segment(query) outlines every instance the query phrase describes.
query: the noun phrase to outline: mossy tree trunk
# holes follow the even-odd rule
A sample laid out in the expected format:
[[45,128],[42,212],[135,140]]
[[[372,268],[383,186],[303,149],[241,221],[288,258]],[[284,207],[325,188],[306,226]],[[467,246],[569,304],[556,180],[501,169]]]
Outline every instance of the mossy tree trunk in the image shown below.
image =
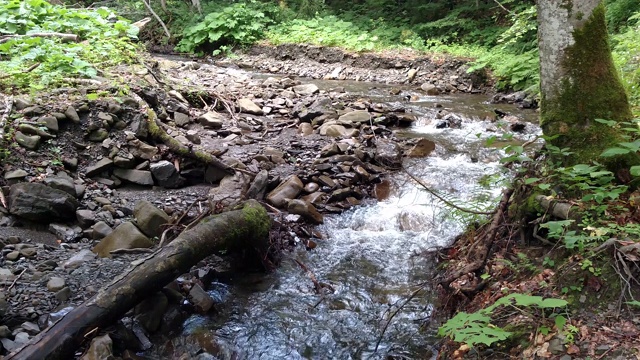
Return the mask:
[[[605,20],[605,8],[602,0],[538,0],[538,6],[541,94],[541,125],[545,136],[558,136],[550,143],[561,148],[569,147],[573,154],[563,159],[565,165],[569,165],[597,160],[602,151],[620,141],[620,135],[615,128],[595,121],[596,118],[618,121],[630,120],[632,116],[627,96],[614,66],[609,46]],[[604,162],[613,170],[617,170],[633,161],[627,158]]]

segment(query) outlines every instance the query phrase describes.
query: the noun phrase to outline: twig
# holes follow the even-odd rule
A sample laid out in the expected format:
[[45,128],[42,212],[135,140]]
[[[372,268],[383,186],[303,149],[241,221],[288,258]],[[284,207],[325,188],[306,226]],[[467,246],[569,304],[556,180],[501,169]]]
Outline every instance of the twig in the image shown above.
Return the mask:
[[7,292],[9,291],[14,287],[17,282],[26,271],[28,269],[24,268],[21,273],[17,276],[7,290]]
[[314,273],[304,264],[300,261],[296,259],[292,259],[301,267],[302,270],[306,272],[307,276],[310,278],[314,285],[314,289],[317,294],[323,295],[322,290],[323,288],[327,288],[333,292],[335,292],[335,290],[330,284],[324,283],[319,282],[316,277]]
[[436,192],[432,190],[420,179],[416,176],[411,173],[404,167],[402,168],[408,176],[413,180],[417,182],[423,189],[430,193],[448,206],[452,207],[460,211],[472,214],[483,215],[490,215],[494,213],[494,211],[489,212],[483,211],[479,211],[468,209],[462,208],[447,200]]
[[171,38],[171,35],[168,29],[164,23],[160,18],[155,12],[150,5],[150,3],[146,0],[142,0],[142,1],[145,6],[150,12],[154,17],[160,24],[164,30],[168,38]]
[[510,10],[503,6],[498,0],[494,0],[495,3],[501,8],[510,14],[510,15],[515,16],[515,13],[514,13]]
[[387,329],[394,317],[403,309],[405,305],[415,297],[420,291],[424,289],[424,288],[428,283],[426,282],[423,284],[417,289],[394,311],[388,319],[376,343],[375,347],[374,352],[377,352],[378,348]]

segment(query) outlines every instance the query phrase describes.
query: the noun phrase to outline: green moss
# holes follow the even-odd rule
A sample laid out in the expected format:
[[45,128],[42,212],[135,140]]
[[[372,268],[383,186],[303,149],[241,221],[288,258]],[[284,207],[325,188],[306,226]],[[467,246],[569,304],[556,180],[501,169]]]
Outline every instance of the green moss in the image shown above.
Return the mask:
[[557,87],[557,98],[549,99],[542,93],[541,125],[546,135],[560,135],[550,142],[562,148],[569,147],[574,154],[562,159],[566,165],[589,162],[596,159],[603,162],[610,168],[639,162],[637,157],[604,161],[598,157],[605,149],[614,145],[622,139],[615,128],[596,122],[597,118],[619,121],[626,121],[632,118],[627,96],[623,87],[612,60],[605,23],[605,6],[600,4],[581,28],[574,31],[575,44],[567,49],[564,58],[563,67],[568,72]]
[[245,220],[248,224],[248,228],[254,233],[256,237],[264,237],[268,236],[269,231],[271,227],[271,221],[265,209],[258,203],[254,201],[248,201],[245,205],[242,210]]

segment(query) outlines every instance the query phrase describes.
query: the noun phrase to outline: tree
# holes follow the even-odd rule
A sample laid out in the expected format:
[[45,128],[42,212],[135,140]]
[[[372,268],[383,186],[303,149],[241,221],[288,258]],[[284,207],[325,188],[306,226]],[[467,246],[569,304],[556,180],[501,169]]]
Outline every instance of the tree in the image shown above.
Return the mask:
[[[538,0],[538,32],[540,55],[541,107],[541,124],[544,134],[555,138],[550,143],[562,148],[569,147],[573,154],[564,159],[566,165],[584,163],[598,158],[602,151],[620,141],[620,135],[616,128],[595,121],[595,119],[613,120],[617,122],[630,120],[632,116],[627,96],[614,66],[610,50],[605,20],[605,8],[602,0]],[[606,163],[613,170],[617,170],[629,164],[629,158]]]

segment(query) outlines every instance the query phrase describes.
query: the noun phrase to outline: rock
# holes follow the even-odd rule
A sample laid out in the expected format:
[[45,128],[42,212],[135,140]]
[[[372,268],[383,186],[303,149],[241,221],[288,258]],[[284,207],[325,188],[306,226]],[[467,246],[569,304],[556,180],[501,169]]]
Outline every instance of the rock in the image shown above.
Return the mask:
[[309,96],[319,92],[319,88],[314,84],[303,84],[301,85],[297,85],[292,87],[292,90],[299,96]]
[[107,130],[103,129],[98,129],[91,132],[88,137],[88,140],[94,142],[101,142],[109,137],[109,133]]
[[18,144],[23,147],[30,150],[34,150],[38,148],[41,138],[40,136],[36,135],[30,136],[26,135],[20,131],[16,131],[15,135],[15,139]]
[[321,175],[320,177],[319,175],[318,181],[321,185],[326,186],[330,188],[334,188],[336,185],[335,181],[328,176],[326,175]]
[[153,176],[156,181],[157,185],[167,188],[176,188],[180,186],[183,182],[177,170],[173,164],[168,161],[164,160],[150,165],[150,170]]
[[75,108],[71,106],[69,106],[64,113],[65,117],[78,125],[80,122],[80,118]]
[[185,135],[187,139],[188,140],[194,144],[199,145],[197,144],[201,144],[201,139],[199,136],[197,131],[195,130],[189,130]]
[[426,138],[422,138],[407,152],[407,156],[412,157],[425,157],[435,150],[436,146],[434,142]]
[[295,106],[293,111],[293,115],[298,117],[301,121],[305,122],[309,122],[315,119],[324,115],[335,114],[335,112],[332,108],[332,103],[331,99],[327,98],[321,98],[314,101],[309,107],[305,107],[303,101]]
[[115,167],[123,168],[127,169],[134,168],[136,164],[135,158],[132,154],[128,153],[117,156],[115,156],[113,160],[113,165],[117,166]]
[[51,223],[48,228],[49,232],[53,234],[59,239],[63,240],[65,242],[72,242],[79,238],[81,234],[81,228],[76,226],[75,229],[63,224]]
[[372,118],[372,114],[371,114],[366,110],[355,110],[342,115],[337,120],[345,122],[356,123],[369,122]]
[[311,182],[305,185],[303,190],[307,193],[313,193],[319,190],[319,186],[317,183]]
[[211,189],[208,195],[210,202],[224,208],[233,206],[239,203],[243,199],[243,195],[246,194],[248,186],[248,181],[244,174],[238,172],[234,175],[228,175],[221,180],[219,186]]
[[107,158],[103,158],[96,163],[90,166],[85,169],[85,176],[90,177],[97,175],[112,168],[114,163],[111,159]]
[[16,276],[12,273],[12,271],[6,268],[0,268],[0,281],[10,281],[14,280]]
[[23,114],[27,116],[34,116],[41,115],[44,113],[44,109],[40,106],[36,106],[30,106],[24,109],[23,110]]
[[11,251],[5,255],[6,260],[13,261],[15,261],[19,259],[20,257],[20,252],[18,251]]
[[293,214],[297,214],[303,216],[307,220],[315,224],[323,224],[323,217],[313,205],[303,200],[297,199],[293,200],[289,201],[287,208],[288,212]]
[[143,327],[147,332],[152,333],[156,332],[159,328],[165,312],[168,306],[168,297],[161,292],[158,292],[153,295],[148,297],[135,307],[136,319]]
[[94,224],[96,222],[95,213],[94,211],[86,209],[81,209],[83,210],[77,210],[76,213],[76,218],[78,221],[79,225],[83,228],[87,228]]
[[224,122],[224,118],[220,114],[216,112],[211,111],[201,115],[198,119],[198,121],[203,127],[213,129],[219,129],[223,126]]
[[99,240],[104,238],[113,232],[113,230],[107,223],[103,221],[98,221],[93,227],[92,232],[91,234],[93,239]]
[[58,277],[51,277],[47,283],[47,289],[51,292],[56,292],[60,290],[66,286],[66,283],[64,278]]
[[89,349],[86,352],[79,360],[96,360],[113,359],[113,343],[111,339],[108,334],[104,335],[95,337],[91,342]]
[[25,257],[26,258],[30,258],[36,255],[37,253],[37,249],[32,247],[27,247],[19,250],[21,256]]
[[130,128],[135,136],[139,139],[144,139],[148,137],[148,124],[145,118],[140,114],[136,114],[132,122],[131,123]]
[[374,158],[378,163],[388,167],[399,168],[402,164],[402,151],[399,145],[395,142],[381,138],[376,139],[376,148]]
[[250,99],[246,98],[242,98],[237,101],[240,112],[245,113],[246,113],[257,115],[262,115],[263,113],[262,109]]
[[61,171],[54,176],[49,176],[45,178],[44,183],[48,186],[52,187],[52,188],[64,191],[73,196],[76,197],[77,195],[74,182],[72,178],[65,172]]
[[381,182],[377,184],[375,184],[374,189],[374,194],[375,198],[379,201],[383,201],[390,197],[391,191],[391,185],[390,181],[385,179]]
[[189,115],[179,112],[174,112],[174,122],[175,122],[177,126],[183,127],[189,124],[190,123],[190,119]]
[[168,224],[171,218],[162,210],[156,207],[148,201],[144,200],[137,203],[134,209],[133,214],[139,229],[146,235],[151,238],[161,236],[164,230],[163,225]]
[[136,184],[150,186],[154,185],[153,177],[150,171],[139,170],[125,169],[121,169],[117,168],[112,172],[115,176],[123,180]]
[[34,221],[41,221],[47,223],[58,220],[72,219],[79,204],[75,197],[66,192],[36,183],[19,183],[11,186],[9,196],[9,212],[14,215]]
[[14,106],[16,110],[20,111],[32,106],[32,103],[27,99],[18,97],[14,99]]
[[425,83],[421,85],[421,90],[423,91],[428,95],[432,96],[439,95],[439,92],[436,86],[432,84],[428,83]]
[[58,301],[61,302],[66,302],[71,297],[72,293],[71,289],[67,286],[56,292],[55,296]]
[[19,326],[26,332],[31,335],[36,335],[40,332],[40,328],[37,324],[27,321],[23,323]]
[[87,262],[92,260],[96,258],[96,254],[91,251],[92,250],[87,249],[83,249],[71,257],[62,264],[62,267],[68,269],[74,269]]
[[45,116],[38,119],[37,123],[45,127],[49,130],[55,133],[59,132],[59,127],[58,120],[56,117],[52,116]]
[[0,325],[0,338],[8,338],[10,335],[11,337],[11,332],[7,325]]
[[17,344],[13,341],[7,338],[3,338],[1,339],[0,340],[0,344],[1,342],[3,348],[8,352],[11,352],[19,348],[21,344]]
[[78,163],[78,159],[76,158],[72,158],[64,157],[62,160],[63,166],[67,169],[74,171],[77,169]]
[[246,199],[252,199],[263,200],[265,193],[268,183],[268,170],[261,170],[255,177],[248,190],[247,189]]
[[145,143],[137,139],[129,142],[129,144],[133,146],[129,148],[131,153],[134,157],[138,157],[147,160],[151,160],[158,152],[158,148]]
[[18,180],[23,179],[29,175],[26,171],[21,169],[17,169],[17,170],[7,172],[4,176],[5,180]]
[[412,68],[408,71],[407,76],[408,82],[412,82],[415,78],[418,72],[418,69],[414,68]]
[[194,306],[196,310],[200,313],[206,313],[214,306],[214,301],[208,293],[204,291],[200,285],[194,284],[189,293],[189,300]]
[[296,175],[291,175],[277,187],[267,195],[267,202],[277,207],[283,207],[288,199],[295,199],[301,192],[303,188],[303,184],[300,180]]
[[110,257],[110,251],[118,249],[151,248],[153,244],[132,222],[125,222],[120,225],[110,234],[99,242],[92,250],[101,257]]
[[303,136],[307,136],[312,134],[313,132],[313,126],[309,123],[301,123],[299,126],[298,130],[301,135]]
[[21,124],[17,127],[19,131],[25,134],[32,135],[37,135],[41,137],[43,139],[47,140],[55,138],[55,136],[50,134],[43,130],[39,128],[29,124]]
[[334,124],[325,124],[320,127],[319,131],[320,135],[325,136],[327,136],[337,138],[343,138],[348,136],[350,132],[343,126],[342,125]]

